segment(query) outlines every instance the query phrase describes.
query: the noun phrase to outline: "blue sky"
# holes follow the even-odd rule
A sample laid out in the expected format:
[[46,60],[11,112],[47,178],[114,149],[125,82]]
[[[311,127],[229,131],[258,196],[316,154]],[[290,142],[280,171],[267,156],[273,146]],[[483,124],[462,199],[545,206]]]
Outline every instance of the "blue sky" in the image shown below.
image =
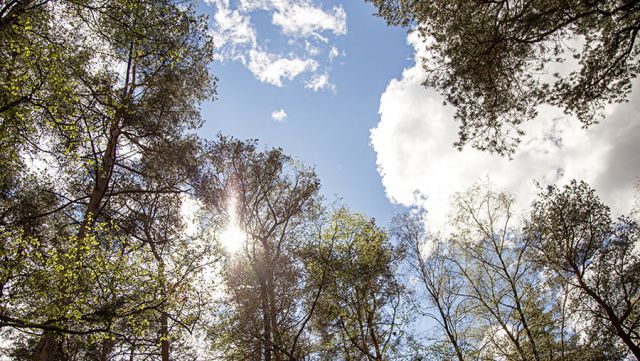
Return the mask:
[[[636,81],[628,103],[609,105],[602,121],[586,130],[559,109],[543,105],[538,109],[539,117],[525,125],[521,145],[511,160],[469,148],[459,151],[452,146],[457,139],[457,128],[452,109],[443,105],[443,97],[421,85],[427,76],[420,62],[427,56],[423,40],[416,33],[408,34],[407,29],[388,27],[382,19],[374,16],[375,8],[362,0],[348,2],[304,0],[203,0],[198,9],[211,17],[210,30],[219,48],[211,71],[219,77],[219,100],[202,106],[206,123],[200,134],[211,139],[219,132],[243,139],[258,139],[263,146],[282,147],[286,153],[315,168],[321,180],[324,193],[330,198],[337,194],[354,210],[374,217],[386,227],[392,215],[411,207],[421,207],[429,212],[428,222],[432,230],[445,230],[451,196],[479,182],[489,181],[496,189],[513,194],[517,199],[516,208],[524,213],[539,190],[536,185],[565,184],[572,179],[584,180],[594,187],[616,215],[629,212],[635,204],[639,207],[640,145],[640,83]],[[549,74],[573,71],[578,64],[570,60],[561,64],[551,64],[545,71]],[[416,191],[425,196],[416,198]]]
[[[330,2],[313,5],[330,13],[335,5],[346,12],[346,33],[337,35],[330,30],[318,31],[328,41],[319,40],[314,36],[288,36],[270,22],[274,11],[260,10],[250,13],[251,22],[256,31],[257,43],[271,53],[284,56],[304,58],[308,53],[305,49],[305,41],[312,42],[327,55],[313,57],[318,63],[317,71],[304,73],[290,80],[283,78],[281,87],[261,80],[239,60],[227,59],[213,63],[212,72],[219,78],[218,100],[203,105],[202,112],[206,122],[200,133],[211,139],[217,132],[241,138],[257,138],[262,145],[281,147],[288,154],[315,168],[320,177],[325,195],[332,198],[336,194],[355,211],[366,213],[387,224],[391,216],[402,210],[387,200],[376,166],[376,155],[370,145],[369,132],[379,121],[378,108],[381,95],[391,78],[400,76],[403,68],[412,64],[413,50],[406,42],[406,29],[387,27],[382,19],[372,16],[375,10],[371,5],[358,0],[341,4]],[[315,90],[305,86],[316,73],[328,76],[332,86]],[[203,4],[200,8],[215,21],[216,6]],[[281,122],[272,119],[272,113],[282,110],[288,115]],[[327,57],[333,46],[340,53],[332,61]],[[232,9],[242,5],[231,2],[228,6]]]

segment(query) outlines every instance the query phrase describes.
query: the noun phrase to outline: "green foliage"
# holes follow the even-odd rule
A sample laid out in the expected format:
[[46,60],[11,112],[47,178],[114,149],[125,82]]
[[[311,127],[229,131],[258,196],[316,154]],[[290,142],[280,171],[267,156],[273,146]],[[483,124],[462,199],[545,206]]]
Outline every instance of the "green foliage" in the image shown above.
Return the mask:
[[[429,56],[422,61],[428,76],[425,85],[437,89],[456,110],[455,117],[460,123],[459,138],[455,145],[460,148],[468,144],[478,149],[509,156],[514,153],[523,134],[522,125],[537,115],[536,106],[545,103],[555,105],[576,116],[585,127],[597,122],[604,105],[625,101],[631,89],[631,80],[636,77],[639,69],[637,41],[640,13],[635,3],[613,0],[595,2],[535,0],[516,1],[420,0],[369,0],[378,8],[378,15],[395,25],[415,25],[422,36]],[[579,59],[580,68],[566,76],[555,74],[552,81],[543,77],[554,63],[561,63],[572,58]],[[572,48],[566,44],[571,40],[584,40],[583,45]]]
[[207,203],[219,207],[210,210],[226,216],[226,222],[232,222],[235,214],[237,226],[247,234],[238,251],[229,254],[222,275],[224,285],[226,306],[221,310],[216,337],[213,341],[225,360],[252,359],[277,360],[304,357],[308,354],[308,310],[302,305],[307,301],[305,296],[316,292],[301,264],[304,250],[308,244],[313,243],[313,226],[319,211],[318,187],[319,183],[315,172],[311,169],[300,166],[279,149],[257,150],[255,141],[244,142],[222,137],[210,145],[209,152],[214,170],[212,178],[207,180],[203,196]]
[[[202,298],[194,294],[203,258],[210,248],[193,249],[194,236],[186,237],[180,215],[183,194],[192,193],[205,168],[200,160],[200,142],[188,133],[201,124],[198,103],[215,95],[215,80],[207,69],[213,58],[213,46],[204,17],[194,15],[194,5],[180,1],[131,1],[127,0],[53,1],[17,0],[0,4],[0,169],[0,233],[3,239],[0,248],[0,328],[44,332],[39,341],[23,343],[31,357],[53,359],[61,352],[92,360],[118,349],[149,350],[180,338],[181,330],[191,330],[199,315]],[[38,172],[33,163],[43,168]]]
[[318,301],[318,310],[314,320],[314,327],[321,337],[322,343],[321,359],[370,360],[381,360],[390,358],[398,351],[402,341],[403,305],[404,288],[396,277],[395,268],[399,260],[399,255],[396,250],[390,243],[387,233],[377,225],[373,219],[341,209],[334,214],[323,239],[327,255],[319,260],[321,265],[311,261],[306,266],[315,274],[314,278],[324,285],[324,290]]
[[605,355],[612,358],[623,357],[625,352],[631,352],[636,358],[640,357],[640,341],[638,337],[640,286],[638,279],[640,263],[637,246],[639,241],[640,231],[636,222],[627,218],[622,218],[617,222],[611,221],[609,208],[601,202],[593,189],[583,182],[573,181],[561,189],[554,186],[547,189],[534,204],[530,220],[526,228],[527,236],[536,250],[534,258],[542,268],[551,272],[556,278],[556,282],[566,287],[575,294],[574,305],[585,312],[592,325],[590,336],[603,341],[603,345],[609,345]]
[[535,233],[534,237],[541,242],[536,244],[542,257],[541,262],[551,264],[557,269],[572,273],[584,273],[599,251],[604,247],[611,232],[610,208],[603,204],[592,189],[586,183],[573,181],[561,191],[556,187],[550,187],[533,206],[531,221],[530,233]]
[[[2,316],[0,320],[2,325],[23,328],[36,327],[48,330],[76,333],[102,333],[111,331],[110,326],[114,318],[135,314],[138,308],[151,301],[147,298],[154,293],[155,278],[144,265],[149,262],[148,255],[132,250],[124,253],[120,247],[99,247],[100,243],[126,243],[126,239],[119,238],[111,225],[97,222],[87,237],[81,239],[72,234],[57,241],[28,235],[22,230],[3,230],[1,255],[2,263]],[[147,289],[148,293],[142,294],[134,290]]]
[[531,217],[523,227],[512,210],[513,199],[510,195],[494,191],[490,184],[478,184],[452,198],[451,231],[446,238],[424,230],[424,215],[410,214],[397,217],[394,222],[394,231],[406,251],[411,273],[417,281],[417,311],[436,321],[436,337],[426,345],[425,354],[442,359],[479,360],[622,360],[633,352],[637,341],[635,337],[638,281],[637,225],[625,217],[615,224],[610,221],[608,209],[585,183],[573,182],[562,190],[551,186],[534,204]]

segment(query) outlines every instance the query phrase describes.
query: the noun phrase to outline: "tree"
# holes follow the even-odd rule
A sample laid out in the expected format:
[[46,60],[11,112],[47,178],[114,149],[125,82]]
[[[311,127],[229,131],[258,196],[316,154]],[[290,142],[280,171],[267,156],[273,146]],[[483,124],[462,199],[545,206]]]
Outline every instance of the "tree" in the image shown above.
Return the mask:
[[[90,56],[87,48],[78,48],[78,41],[63,41],[68,37],[60,23],[68,14],[68,8],[64,6],[57,6],[46,1],[24,0],[5,1],[0,7],[0,110],[0,158],[4,171],[0,179],[3,189],[10,186],[11,180],[15,173],[23,167],[21,152],[28,151],[38,146],[38,137],[47,136],[64,142],[66,151],[72,151],[78,134],[77,115],[81,106],[79,97],[82,92],[77,88],[79,71],[86,66]],[[55,7],[59,13],[52,11]]]
[[536,249],[538,262],[555,275],[559,281],[571,287],[575,292],[576,302],[585,313],[596,335],[615,335],[618,339],[636,358],[640,360],[640,284],[638,278],[640,274],[640,260],[637,249],[640,233],[637,223],[627,218],[622,218],[616,222],[611,221],[609,208],[600,201],[593,189],[583,182],[573,181],[561,189],[554,186],[550,187],[534,202],[530,220],[527,226],[527,235]]
[[[8,47],[2,47],[2,91],[1,159],[3,168],[12,169],[2,179],[2,265],[3,294],[0,300],[0,326],[44,330],[33,359],[53,359],[62,349],[63,335],[113,334],[115,324],[148,308],[160,307],[166,299],[149,297],[160,279],[146,272],[145,265],[153,262],[153,253],[136,245],[131,219],[145,215],[127,207],[138,194],[177,194],[189,191],[194,179],[193,162],[197,141],[186,133],[200,125],[198,102],[213,97],[215,81],[206,68],[212,59],[212,40],[206,33],[206,19],[194,16],[193,8],[178,1],[61,1],[51,2],[11,1],[2,6],[1,40]],[[45,181],[26,186],[34,177],[30,168],[19,167],[29,155],[44,160],[48,166]],[[184,80],[198,77],[198,83]],[[16,88],[15,78],[24,84]]]
[[333,226],[335,230],[328,247],[332,256],[321,261],[328,262],[328,267],[316,266],[312,268],[321,270],[327,289],[320,295],[317,312],[314,316],[314,327],[322,342],[320,358],[324,360],[336,359],[353,360],[385,360],[391,358],[400,348],[403,337],[404,288],[396,277],[395,268],[399,261],[399,254],[390,243],[386,232],[375,224],[374,220],[357,214],[353,214],[344,209],[338,211],[333,217]]
[[[505,155],[513,155],[523,133],[522,124],[536,116],[536,106],[545,103],[555,105],[576,116],[585,128],[597,121],[604,104],[625,101],[631,89],[631,80],[636,77],[639,69],[637,39],[640,28],[640,9],[636,1],[608,0],[590,2],[574,1],[525,0],[473,1],[462,0],[446,1],[369,0],[378,8],[378,14],[394,25],[416,24],[418,31],[422,34],[429,56],[422,61],[428,75],[425,85],[437,89],[456,110],[455,117],[460,123],[459,138],[455,144],[459,149],[468,144],[476,148]],[[564,61],[572,57],[579,59],[580,68],[565,76],[554,74],[554,80],[546,81],[542,75],[548,72],[552,63]],[[566,44],[570,39],[583,39],[583,45],[572,47]]]
[[424,216],[417,214],[404,215],[396,219],[396,231],[407,250],[408,258],[414,276],[422,285],[424,297],[420,309],[426,309],[428,317],[436,320],[442,339],[432,343],[430,349],[438,358],[464,360],[474,359],[535,360],[603,360],[623,359],[605,342],[585,342],[584,337],[594,337],[581,326],[582,321],[568,302],[567,285],[547,276],[533,260],[536,254],[531,239],[523,236],[517,218],[512,211],[513,197],[493,190],[490,185],[481,183],[453,196],[450,236],[445,237],[428,234],[424,228]]
[[214,190],[204,198],[220,206],[219,212],[227,215],[227,221],[235,221],[237,226],[245,236],[238,251],[229,255],[223,275],[228,300],[219,334],[215,343],[224,343],[223,356],[229,359],[280,360],[298,360],[307,353],[302,347],[305,328],[308,322],[308,311],[303,307],[306,288],[306,274],[302,268],[300,252],[307,242],[319,205],[317,195],[319,183],[313,170],[299,166],[279,149],[272,149],[262,152],[257,150],[255,142],[242,142],[222,137],[210,147],[216,176],[208,181]]
[[472,305],[470,309],[479,313],[486,324],[480,324],[486,346],[478,347],[479,351],[486,347],[492,357],[504,357],[511,360],[520,359],[540,360],[553,353],[555,345],[549,338],[554,326],[549,315],[545,311],[544,298],[539,289],[542,282],[532,271],[526,257],[528,244],[522,240],[514,226],[512,210],[513,199],[509,195],[492,191],[489,186],[476,185],[465,192],[454,196],[452,218],[455,229],[452,234],[455,251],[450,254],[451,262],[457,266],[457,272],[465,281],[464,293]]
[[466,298],[461,294],[464,284],[462,280],[456,273],[453,264],[447,260],[448,247],[447,243],[427,234],[424,224],[424,214],[405,213],[395,217],[393,221],[393,232],[399,239],[407,254],[406,258],[411,270],[411,274],[418,279],[424,291],[423,296],[426,302],[420,302],[422,297],[418,296],[417,310],[425,314],[436,322],[444,333],[446,339],[440,346],[434,348],[440,359],[456,359],[460,361],[464,361],[473,350],[465,332],[474,316],[465,307]]

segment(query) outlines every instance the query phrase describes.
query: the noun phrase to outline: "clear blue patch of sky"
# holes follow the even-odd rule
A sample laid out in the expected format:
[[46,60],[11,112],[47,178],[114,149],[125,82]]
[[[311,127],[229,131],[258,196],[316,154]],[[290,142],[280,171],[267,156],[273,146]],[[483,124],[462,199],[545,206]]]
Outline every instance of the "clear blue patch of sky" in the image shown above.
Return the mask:
[[[353,210],[376,218],[383,225],[388,225],[392,216],[404,210],[390,203],[386,197],[376,166],[376,156],[370,145],[369,132],[379,121],[378,109],[381,95],[392,78],[399,78],[403,69],[413,64],[413,49],[406,44],[406,29],[387,26],[383,20],[374,16],[375,8],[361,0],[341,3],[347,14],[348,33],[343,36],[332,37],[332,43],[347,54],[336,58],[329,66],[330,79],[338,91],[322,90],[317,92],[304,88],[304,79],[309,79],[310,74],[302,74],[292,81],[284,80],[281,88],[258,81],[248,69],[238,62],[214,62],[211,70],[219,79],[217,101],[202,104],[202,114],[206,122],[199,134],[212,140],[218,132],[242,139],[258,139],[262,146],[281,147],[288,154],[314,168],[320,177],[324,194],[331,200],[336,194]],[[278,47],[287,41],[271,23],[268,13],[259,13],[253,21],[258,31],[258,38],[272,40],[268,45],[270,52],[278,53]],[[274,122],[270,113],[283,108],[289,116],[284,122]],[[198,9],[212,15],[216,8],[202,5]],[[324,2],[323,9],[330,9],[334,2]]]

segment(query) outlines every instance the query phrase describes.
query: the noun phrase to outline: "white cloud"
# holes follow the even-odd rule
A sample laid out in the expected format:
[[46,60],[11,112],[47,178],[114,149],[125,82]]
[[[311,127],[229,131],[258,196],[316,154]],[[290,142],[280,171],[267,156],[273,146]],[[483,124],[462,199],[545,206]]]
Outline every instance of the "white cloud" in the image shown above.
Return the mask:
[[329,61],[333,61],[338,55],[340,55],[339,51],[336,47],[332,46],[330,49],[329,54]]
[[342,5],[334,6],[329,10],[325,10],[320,6],[309,0],[240,0],[239,9],[245,12],[251,12],[260,10],[267,11],[272,11],[272,24],[278,26],[284,34],[291,36],[300,37],[319,36],[320,33],[328,31],[336,35],[345,35],[347,32],[347,18],[346,13]]
[[260,81],[272,84],[279,87],[283,86],[282,81],[284,79],[291,80],[301,73],[308,71],[315,71],[319,65],[314,59],[282,58],[277,56],[263,51],[252,49],[249,53],[249,61],[248,68],[256,77]]
[[239,51],[243,48],[255,48],[257,45],[257,40],[256,31],[251,23],[251,18],[247,15],[242,14],[237,10],[230,10],[229,3],[219,0],[206,0],[205,2],[210,5],[215,5],[217,10],[213,17],[213,26],[210,30],[213,37],[215,46],[219,50],[215,53],[219,60],[224,60],[225,56],[229,56],[233,59],[239,59],[244,61],[243,53]]
[[283,122],[287,117],[288,116],[284,109],[282,109],[272,112],[271,116],[274,121],[279,122]]
[[[239,61],[249,69],[259,80],[279,87],[283,86],[283,80],[292,80],[304,72],[310,72],[320,77],[328,71],[326,64],[330,62],[339,54],[339,50],[332,44],[332,37],[347,34],[346,12],[342,6],[334,6],[328,10],[310,0],[240,0],[233,2],[229,0],[205,0],[206,4],[214,6],[216,10],[210,31],[217,49],[216,58],[221,61]],[[259,36],[261,32],[252,21],[252,14],[258,12],[266,12],[271,15],[272,23],[280,29],[280,34],[286,38],[286,42],[271,42],[266,39],[261,41]],[[285,44],[284,49],[268,49],[274,43]],[[288,54],[285,58],[274,54]],[[315,90],[320,88],[306,87]]]
[[[453,109],[442,105],[444,99],[432,90],[426,90],[421,84],[426,77],[418,60],[415,66],[404,70],[402,78],[391,80],[380,101],[380,122],[371,132],[371,143],[377,154],[377,163],[387,195],[392,201],[409,206],[423,206],[428,210],[431,225],[442,229],[446,221],[451,195],[482,179],[489,178],[496,187],[516,194],[519,209],[525,210],[538,192],[534,182],[563,185],[573,178],[588,181],[617,214],[629,211],[633,202],[633,189],[635,180],[640,174],[640,118],[640,82],[636,82],[630,102],[610,107],[606,120],[586,130],[580,129],[580,123],[563,114],[561,110],[547,106],[541,107],[539,117],[527,124],[525,136],[517,154],[510,160],[466,147],[463,151],[457,151],[452,145],[457,139],[458,124],[453,120]],[[411,34],[408,41],[417,49],[417,57],[424,55],[417,35]],[[422,193],[427,199],[416,198],[416,192]]]
[[346,14],[342,6],[335,6],[329,11],[325,11],[309,2],[302,1],[298,2],[290,1],[278,2],[277,9],[272,18],[272,23],[280,27],[284,34],[297,37],[306,37],[314,35],[318,36],[322,31],[330,31],[335,35],[344,35],[347,33]]
[[238,8],[245,12],[251,12],[259,10],[269,10],[273,8],[273,0],[240,0]]
[[328,73],[322,74],[316,74],[312,76],[310,80],[305,83],[305,88],[311,89],[316,92],[322,89],[330,89],[335,92],[336,90],[335,85],[330,82]]
[[317,56],[321,53],[321,49],[318,47],[312,44],[310,41],[306,40],[304,41],[305,45],[305,49],[308,55],[314,57],[312,56]]

